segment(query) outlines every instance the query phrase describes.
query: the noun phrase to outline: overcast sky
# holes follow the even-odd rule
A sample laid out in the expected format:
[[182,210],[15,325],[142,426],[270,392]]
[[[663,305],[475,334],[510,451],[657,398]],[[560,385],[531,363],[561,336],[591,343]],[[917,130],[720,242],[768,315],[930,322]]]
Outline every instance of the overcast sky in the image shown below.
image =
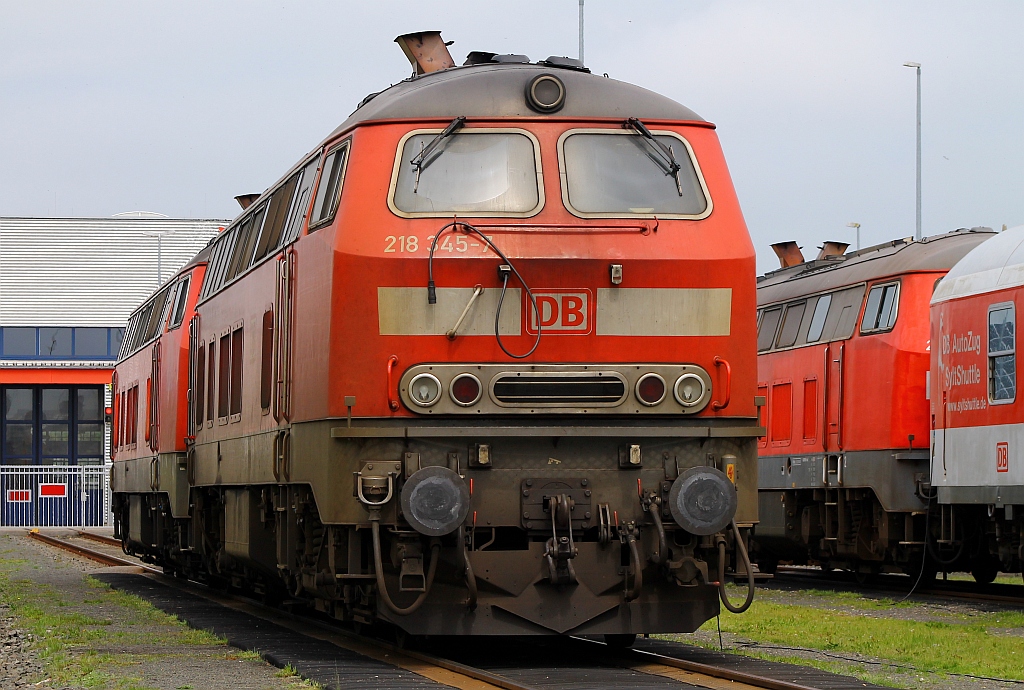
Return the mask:
[[[410,67],[393,38],[408,31],[441,29],[458,64],[469,50],[524,53],[534,60],[577,53],[577,0],[310,2],[65,2],[0,0],[0,216],[103,216],[135,209],[186,217],[233,217],[238,211],[233,195],[263,190],[347,116],[365,95],[407,77]],[[915,221],[915,78],[907,60],[923,63],[923,225],[926,236],[961,227],[1024,224],[1024,116],[1024,2],[683,2],[587,0],[585,60],[593,70],[661,92],[716,123],[763,272],[777,265],[768,243],[795,238],[811,256],[823,239],[854,242],[848,222],[861,222],[863,246],[913,234]]]

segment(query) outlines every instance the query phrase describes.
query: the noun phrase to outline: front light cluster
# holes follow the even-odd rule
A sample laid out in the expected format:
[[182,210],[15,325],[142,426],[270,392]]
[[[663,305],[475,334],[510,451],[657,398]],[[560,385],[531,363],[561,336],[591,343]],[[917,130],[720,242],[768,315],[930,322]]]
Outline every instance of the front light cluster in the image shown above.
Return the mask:
[[[672,389],[675,400],[682,406],[688,408],[697,405],[704,397],[706,389],[703,379],[695,373],[685,373],[677,378]],[[635,395],[638,401],[645,406],[652,407],[658,405],[666,398],[667,388],[666,382],[662,376],[653,372],[642,375],[637,381],[635,388]]]
[[[468,373],[460,373],[451,380],[448,392],[452,401],[461,407],[469,407],[475,405],[480,400],[483,390],[481,382],[475,375]],[[409,396],[415,404],[421,407],[431,407],[440,400],[442,392],[442,384],[432,373],[421,373],[414,377],[409,383]]]

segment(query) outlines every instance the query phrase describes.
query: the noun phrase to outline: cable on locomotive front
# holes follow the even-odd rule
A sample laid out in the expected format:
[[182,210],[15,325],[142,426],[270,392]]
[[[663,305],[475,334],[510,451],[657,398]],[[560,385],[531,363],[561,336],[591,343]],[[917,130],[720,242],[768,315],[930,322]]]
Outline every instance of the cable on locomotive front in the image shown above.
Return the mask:
[[[497,254],[504,263],[498,266],[499,273],[503,281],[495,316],[494,329],[495,337],[500,348],[508,356],[515,359],[525,359],[534,353],[539,345],[542,332],[541,317],[534,294],[514,265],[494,243],[476,227],[466,222],[454,220],[444,226],[434,235],[428,255],[428,304],[436,304],[436,289],[433,277],[433,258],[439,238],[448,230],[457,230],[460,225],[467,232],[473,232],[493,251]],[[530,350],[523,354],[514,354],[505,347],[501,339],[499,327],[501,310],[506,292],[510,273],[515,275],[527,293],[537,321],[537,331],[534,343]]]
[[730,523],[737,543],[737,547],[748,575],[748,589],[745,601],[737,607],[730,603],[725,587],[725,566],[726,544],[724,537],[718,536],[719,557],[718,562],[718,582],[720,598],[726,609],[733,613],[743,613],[749,608],[753,601],[755,589],[755,579],[745,544],[734,519]]

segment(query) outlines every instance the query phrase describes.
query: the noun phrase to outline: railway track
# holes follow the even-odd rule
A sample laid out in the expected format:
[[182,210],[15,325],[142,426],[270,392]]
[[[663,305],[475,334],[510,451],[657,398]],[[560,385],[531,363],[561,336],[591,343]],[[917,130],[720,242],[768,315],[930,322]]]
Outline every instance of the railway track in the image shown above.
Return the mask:
[[[429,652],[398,646],[377,638],[357,634],[314,618],[288,613],[236,595],[230,595],[166,575],[160,570],[125,555],[109,553],[122,547],[118,540],[88,532],[78,532],[70,538],[60,538],[32,531],[30,538],[106,565],[141,567],[148,579],[188,596],[198,597],[320,641],[415,674],[445,686],[472,689],[537,690],[541,688],[582,688],[624,686],[642,688],[698,687],[713,690],[812,690],[823,686],[703,663],[642,649],[615,650],[598,641],[578,637],[517,640],[494,645],[491,638],[467,640],[460,650],[431,648]],[[272,664],[279,656],[274,651],[258,648]],[[828,683],[829,688],[842,688],[842,684]],[[858,681],[850,687],[864,688],[864,684]],[[290,662],[302,672],[302,665]],[[81,544],[84,539],[94,544]]]
[[[916,578],[893,574],[880,574],[859,582],[854,574],[843,571],[823,572],[800,567],[779,566],[771,583],[777,584],[799,583],[803,586],[813,585],[853,591],[864,590],[901,596],[907,593]],[[996,583],[985,585],[963,581],[937,581],[926,586],[922,584],[916,589],[914,595],[1024,606],[1024,585]]]

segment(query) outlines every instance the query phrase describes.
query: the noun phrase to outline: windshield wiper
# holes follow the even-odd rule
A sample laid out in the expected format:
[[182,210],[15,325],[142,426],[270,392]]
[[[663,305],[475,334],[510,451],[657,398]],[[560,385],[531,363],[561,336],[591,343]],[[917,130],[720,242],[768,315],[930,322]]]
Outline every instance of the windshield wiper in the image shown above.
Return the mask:
[[673,148],[657,140],[654,136],[638,118],[633,117],[626,120],[623,128],[632,129],[650,143],[655,155],[648,154],[660,166],[665,166],[666,174],[674,176],[679,197],[683,196],[683,190],[680,172],[681,168],[680,164],[676,161]]
[[464,125],[466,120],[466,116],[459,116],[452,121],[447,127],[426,145],[422,147],[418,155],[409,161],[415,170],[415,176],[413,193],[417,193],[421,172],[427,167],[432,160],[428,160],[431,155],[444,139],[450,136]]

